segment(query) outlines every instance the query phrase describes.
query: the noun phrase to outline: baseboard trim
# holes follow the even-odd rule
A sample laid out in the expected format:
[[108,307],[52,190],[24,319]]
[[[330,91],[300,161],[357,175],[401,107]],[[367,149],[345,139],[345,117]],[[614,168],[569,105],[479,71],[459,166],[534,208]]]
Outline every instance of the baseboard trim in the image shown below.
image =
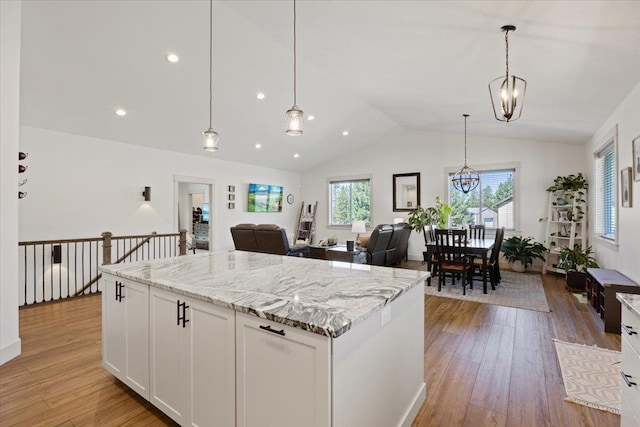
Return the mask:
[[4,347],[0,351],[0,365],[1,365],[14,358],[21,354],[21,340],[19,337],[17,340]]
[[414,398],[412,403],[402,420],[400,426],[405,427],[410,427],[413,423],[417,415],[420,410],[426,399],[426,384],[423,382],[420,387]]

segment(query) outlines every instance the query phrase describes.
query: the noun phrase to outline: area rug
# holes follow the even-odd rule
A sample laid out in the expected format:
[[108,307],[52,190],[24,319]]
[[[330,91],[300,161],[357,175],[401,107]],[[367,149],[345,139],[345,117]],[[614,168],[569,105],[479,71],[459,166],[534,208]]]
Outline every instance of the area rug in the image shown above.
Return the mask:
[[555,344],[567,396],[565,400],[616,414],[620,414],[621,386],[620,368],[621,352],[596,347],[564,342],[554,339]]
[[525,309],[544,312],[549,312],[549,309],[539,273],[517,273],[510,271],[501,271],[502,280],[496,288],[492,291],[489,283],[487,295],[483,293],[481,281],[474,280],[474,288],[470,289],[467,285],[466,295],[462,295],[462,289],[458,280],[455,285],[451,285],[451,279],[447,278],[441,292],[438,292],[438,277],[432,277],[431,286],[425,286],[425,294],[443,297]]

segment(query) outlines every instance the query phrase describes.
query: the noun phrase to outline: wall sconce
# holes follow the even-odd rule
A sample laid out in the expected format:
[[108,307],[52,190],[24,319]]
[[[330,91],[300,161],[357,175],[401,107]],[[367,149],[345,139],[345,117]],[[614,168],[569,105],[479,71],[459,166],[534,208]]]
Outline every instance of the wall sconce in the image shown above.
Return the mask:
[[52,248],[52,262],[55,264],[60,264],[62,255],[61,250],[61,245],[53,245]]
[[151,199],[151,188],[148,186],[147,185],[142,193],[142,197],[143,196],[145,201],[150,201]]
[[18,199],[22,199],[26,197],[27,196],[27,192],[25,192],[19,191],[18,194]]

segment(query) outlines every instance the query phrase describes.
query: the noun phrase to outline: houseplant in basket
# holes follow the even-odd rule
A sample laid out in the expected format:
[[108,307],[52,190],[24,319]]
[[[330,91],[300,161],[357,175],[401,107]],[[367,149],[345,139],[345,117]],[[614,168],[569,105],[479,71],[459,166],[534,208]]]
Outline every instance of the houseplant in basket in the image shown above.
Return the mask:
[[573,248],[565,247],[560,250],[559,255],[558,267],[564,269],[566,273],[566,281],[568,289],[581,291],[585,289],[586,285],[587,276],[586,272],[588,268],[598,268],[599,266],[593,256],[593,251],[591,246],[583,249],[579,244],[575,244]]
[[532,264],[534,259],[537,258],[544,261],[544,254],[546,253],[547,249],[540,243],[533,241],[533,237],[528,237],[524,238],[519,236],[512,236],[502,242],[501,250],[509,263],[512,270],[518,272],[524,272],[528,266]]

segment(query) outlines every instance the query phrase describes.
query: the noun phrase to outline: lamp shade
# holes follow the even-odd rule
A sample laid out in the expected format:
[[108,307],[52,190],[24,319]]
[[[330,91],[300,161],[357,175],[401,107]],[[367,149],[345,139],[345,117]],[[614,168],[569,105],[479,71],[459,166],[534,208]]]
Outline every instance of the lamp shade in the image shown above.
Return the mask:
[[366,231],[366,222],[364,221],[353,221],[352,226],[351,232],[354,233],[365,233]]

